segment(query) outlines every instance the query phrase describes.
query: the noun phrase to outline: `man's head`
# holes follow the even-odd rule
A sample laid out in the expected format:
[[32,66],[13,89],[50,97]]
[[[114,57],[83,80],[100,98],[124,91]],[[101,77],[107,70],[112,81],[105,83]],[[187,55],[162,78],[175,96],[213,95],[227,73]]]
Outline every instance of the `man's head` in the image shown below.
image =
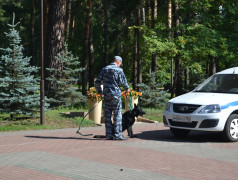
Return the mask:
[[118,67],[122,66],[122,58],[119,56],[115,56],[114,59],[114,61]]

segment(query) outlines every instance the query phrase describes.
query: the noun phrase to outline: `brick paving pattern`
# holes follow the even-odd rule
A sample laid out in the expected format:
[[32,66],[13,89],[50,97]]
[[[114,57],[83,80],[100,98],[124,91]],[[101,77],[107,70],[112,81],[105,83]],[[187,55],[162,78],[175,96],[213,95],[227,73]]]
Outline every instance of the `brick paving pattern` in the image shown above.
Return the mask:
[[[227,143],[222,141],[219,133],[199,132],[193,132],[187,138],[181,139],[173,137],[169,130],[161,124],[139,123],[133,126],[134,133],[138,137],[127,141],[108,141],[104,139],[95,139],[91,136],[81,136],[76,133],[77,129],[46,130],[34,131],[25,131],[0,133],[0,180],[30,180],[52,180],[67,180],[71,179],[82,180],[105,180],[109,179],[136,180],[154,180],[178,180],[182,179],[201,180],[237,179],[238,175],[238,143]],[[104,127],[95,127],[93,128],[81,128],[81,133],[85,134],[104,135],[105,130]],[[125,131],[123,136],[127,136]]]

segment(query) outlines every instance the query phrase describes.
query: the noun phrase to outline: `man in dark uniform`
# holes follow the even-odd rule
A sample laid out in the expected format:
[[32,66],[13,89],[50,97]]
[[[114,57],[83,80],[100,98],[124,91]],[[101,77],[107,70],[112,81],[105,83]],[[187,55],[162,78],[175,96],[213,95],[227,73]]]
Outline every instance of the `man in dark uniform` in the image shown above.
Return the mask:
[[[98,93],[104,96],[105,110],[105,120],[106,134],[106,138],[109,140],[127,140],[128,138],[123,137],[122,134],[122,110],[121,95],[121,91],[120,86],[121,86],[128,92],[130,91],[129,88],[126,78],[123,71],[120,67],[122,64],[122,59],[119,55],[114,57],[114,62],[107,66],[102,69],[96,81],[95,82],[95,87]],[[112,115],[112,111],[114,114],[113,120],[114,122],[114,128],[111,119]],[[103,89],[102,91],[101,85],[103,85]]]

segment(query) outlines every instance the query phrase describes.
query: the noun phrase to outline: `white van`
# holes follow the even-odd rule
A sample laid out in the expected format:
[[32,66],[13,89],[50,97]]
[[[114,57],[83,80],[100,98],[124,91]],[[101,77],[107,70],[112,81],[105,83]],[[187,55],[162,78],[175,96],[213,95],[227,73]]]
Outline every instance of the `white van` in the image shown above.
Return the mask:
[[183,137],[188,135],[191,130],[208,131],[214,131],[221,132],[225,140],[233,142],[238,141],[238,67],[234,67],[220,72],[215,74],[206,80],[194,90],[186,94],[177,97],[170,100],[167,104],[164,112],[163,121],[165,126],[170,127],[171,132],[175,136]]

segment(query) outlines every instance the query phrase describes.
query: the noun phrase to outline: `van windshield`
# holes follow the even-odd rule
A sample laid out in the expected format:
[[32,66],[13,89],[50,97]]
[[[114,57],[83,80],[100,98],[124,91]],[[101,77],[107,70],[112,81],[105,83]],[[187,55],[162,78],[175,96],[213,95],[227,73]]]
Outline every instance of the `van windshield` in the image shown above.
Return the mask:
[[221,93],[225,93],[238,94],[238,74],[217,74],[212,76],[205,81],[199,86],[193,91],[195,92],[204,92]]

